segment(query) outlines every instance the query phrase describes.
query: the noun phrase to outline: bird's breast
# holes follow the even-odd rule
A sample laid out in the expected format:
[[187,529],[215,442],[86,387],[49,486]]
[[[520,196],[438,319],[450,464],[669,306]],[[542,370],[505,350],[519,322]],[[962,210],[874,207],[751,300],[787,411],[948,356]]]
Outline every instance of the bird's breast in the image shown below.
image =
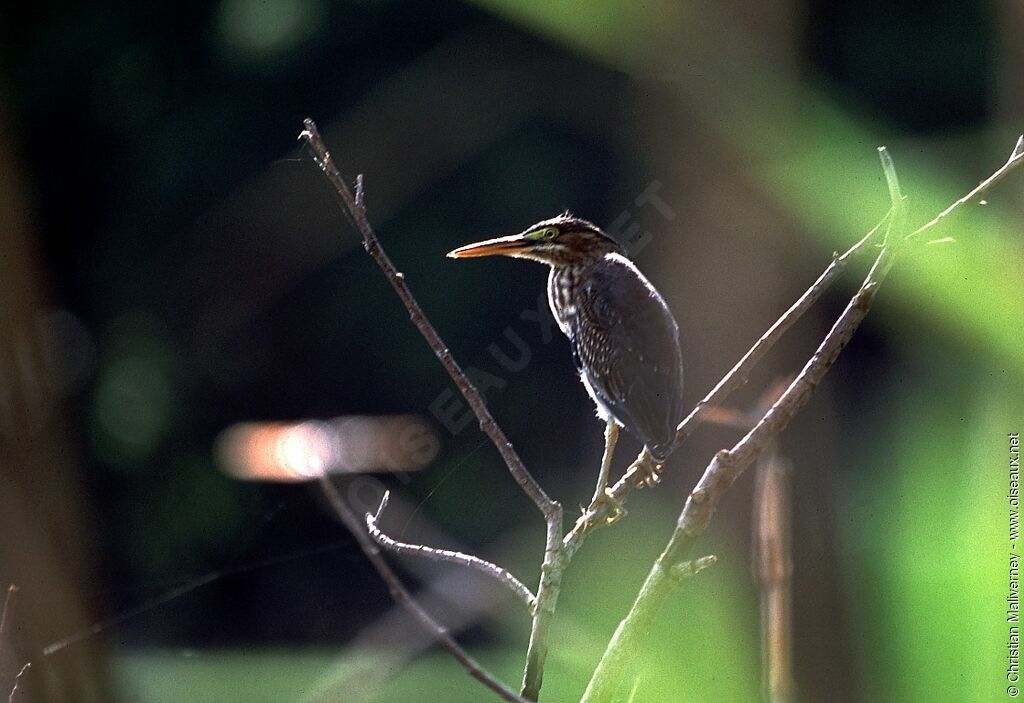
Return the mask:
[[574,322],[579,313],[573,297],[574,288],[576,281],[572,270],[553,268],[550,273],[548,281],[548,300],[552,313],[562,332],[568,337],[572,338],[572,331]]

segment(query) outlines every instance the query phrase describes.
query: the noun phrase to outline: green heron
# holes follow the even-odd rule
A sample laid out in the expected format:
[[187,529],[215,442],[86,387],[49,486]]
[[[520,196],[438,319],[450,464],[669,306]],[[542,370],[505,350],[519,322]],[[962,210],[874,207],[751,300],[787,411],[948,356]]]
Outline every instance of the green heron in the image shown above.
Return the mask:
[[535,224],[521,233],[470,244],[449,252],[448,257],[461,258],[502,255],[539,261],[550,266],[547,290],[550,307],[562,332],[568,337],[580,378],[597,407],[597,415],[606,422],[604,455],[592,505],[610,498],[607,488],[611,461],[620,425],[640,439],[645,447],[639,465],[648,470],[648,480],[657,480],[656,472],[673,449],[677,426],[683,417],[682,386],[683,373],[677,323],[661,295],[627,257],[621,245],[595,225],[567,213]]

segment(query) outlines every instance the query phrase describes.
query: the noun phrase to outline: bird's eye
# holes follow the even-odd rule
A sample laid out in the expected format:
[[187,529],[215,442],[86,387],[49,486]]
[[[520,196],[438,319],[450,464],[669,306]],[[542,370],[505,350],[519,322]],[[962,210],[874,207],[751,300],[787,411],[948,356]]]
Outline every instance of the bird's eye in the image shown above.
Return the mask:
[[550,240],[555,239],[558,235],[558,230],[555,228],[547,228],[543,233],[544,238]]

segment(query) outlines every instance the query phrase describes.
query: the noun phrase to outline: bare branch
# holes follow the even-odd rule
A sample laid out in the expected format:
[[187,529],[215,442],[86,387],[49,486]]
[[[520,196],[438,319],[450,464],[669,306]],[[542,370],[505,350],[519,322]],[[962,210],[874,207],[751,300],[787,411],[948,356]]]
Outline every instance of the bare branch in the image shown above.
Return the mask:
[[346,503],[329,477],[325,474],[320,480],[324,493],[340,520],[353,536],[388,588],[394,600],[404,606],[464,668],[470,675],[505,700],[517,703],[525,703],[524,699],[509,689],[486,670],[458,644],[445,627],[436,621],[412,596],[382,556],[375,542],[371,540],[354,510]]
[[916,237],[922,233],[938,225],[955,212],[964,206],[974,201],[999,182],[1024,160],[1024,135],[1020,135],[1013,150],[1008,158],[1006,163],[972,190],[940,213],[934,218],[911,233],[908,238]]
[[376,515],[367,512],[365,517],[367,528],[371,537],[382,547],[398,554],[414,555],[436,561],[455,563],[475,569],[493,578],[511,590],[532,609],[535,604],[535,598],[532,592],[509,571],[493,563],[472,555],[460,552],[401,542],[393,539],[380,530],[378,522],[389,498],[389,492],[385,491]]
[[539,696],[548,648],[549,634],[560,592],[563,573],[569,562],[570,556],[562,546],[562,523],[560,519],[547,521],[545,552],[531,625],[531,633],[527,651],[527,661],[521,688],[522,695],[530,701],[536,701]]
[[346,211],[352,218],[363,239],[364,247],[382,270],[406,307],[412,321],[442,364],[478,418],[481,428],[489,437],[505,461],[512,476],[538,507],[546,519],[561,518],[561,506],[549,497],[526,468],[510,442],[487,408],[482,396],[468,378],[423,312],[404,279],[382,248],[367,218],[364,199],[362,175],[357,177],[355,195],[348,187],[337,168],[313,120],[307,118],[304,122],[305,129],[299,135],[311,149],[315,161],[334,187]]

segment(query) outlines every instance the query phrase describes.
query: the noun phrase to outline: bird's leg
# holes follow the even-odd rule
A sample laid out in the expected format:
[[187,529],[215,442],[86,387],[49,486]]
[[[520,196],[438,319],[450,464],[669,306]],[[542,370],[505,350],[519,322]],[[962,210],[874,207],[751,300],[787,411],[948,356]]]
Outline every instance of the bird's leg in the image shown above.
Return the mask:
[[609,524],[623,515],[625,511],[619,503],[613,499],[608,490],[608,483],[614,450],[618,439],[619,427],[614,421],[610,420],[606,423],[605,436],[605,449],[596,488],[590,505],[587,512],[591,511],[603,504],[610,503],[615,512],[608,520]]

